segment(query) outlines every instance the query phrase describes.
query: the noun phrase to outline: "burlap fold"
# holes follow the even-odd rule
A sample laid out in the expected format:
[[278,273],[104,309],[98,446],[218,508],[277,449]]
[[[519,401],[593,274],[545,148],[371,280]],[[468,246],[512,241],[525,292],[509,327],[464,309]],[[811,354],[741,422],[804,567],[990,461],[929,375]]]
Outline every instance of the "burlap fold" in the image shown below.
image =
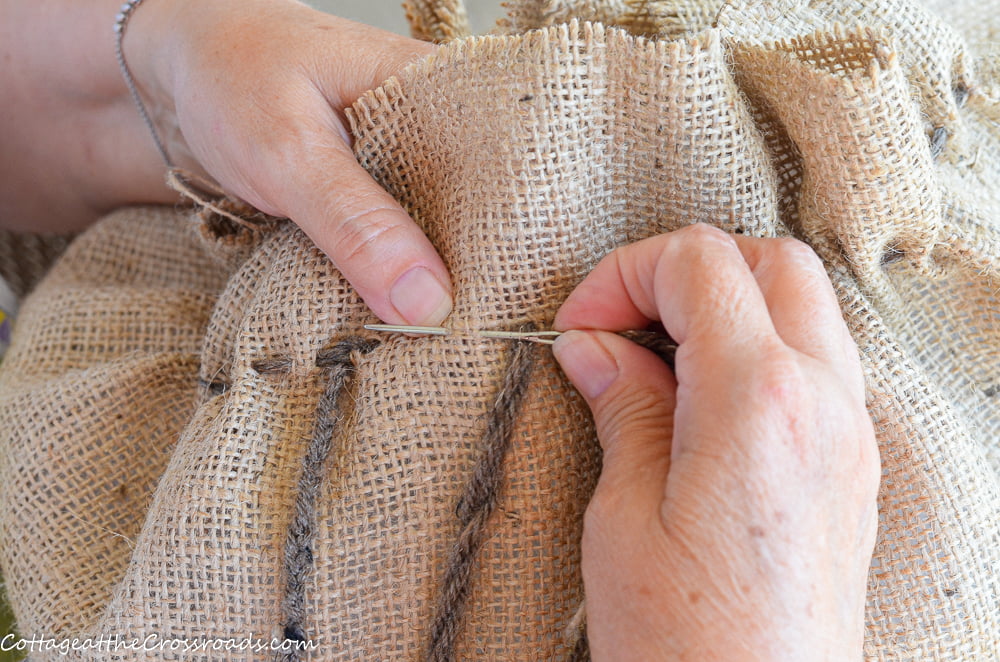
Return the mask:
[[[699,221],[753,236],[797,236],[809,242],[825,262],[862,355],[884,465],[880,527],[868,592],[866,655],[871,660],[1000,660],[1000,406],[1000,229],[1000,92],[980,24],[973,47],[928,9],[909,2],[715,2],[519,1],[492,36],[468,37],[460,3],[420,1],[407,8],[417,33],[447,45],[356,102],[349,114],[359,160],[408,210],[436,245],[455,279],[454,334],[427,338],[384,336],[362,329],[375,318],[325,257],[294,225],[232,226],[225,219],[165,209],[123,209],[79,238],[25,305],[0,377],[1,487],[0,557],[22,633],[59,637],[103,635],[192,641],[253,637],[309,641],[319,648],[281,659],[580,659],[585,652],[576,615],[584,596],[578,568],[581,519],[601,461],[587,411],[544,349],[475,337],[471,329],[548,327],[559,304],[599,258],[619,245]],[[119,651],[73,652],[75,658],[275,659],[274,651]]]

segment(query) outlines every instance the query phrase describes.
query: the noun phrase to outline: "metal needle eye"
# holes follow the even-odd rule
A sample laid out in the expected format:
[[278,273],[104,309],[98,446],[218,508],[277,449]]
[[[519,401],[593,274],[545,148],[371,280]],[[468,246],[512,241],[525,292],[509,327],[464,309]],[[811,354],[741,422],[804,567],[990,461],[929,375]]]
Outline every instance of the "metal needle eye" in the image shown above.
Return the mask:
[[363,327],[368,330],[426,335],[450,335],[450,330],[444,327],[434,327],[416,326],[383,324],[367,324]]
[[524,332],[493,330],[481,330],[476,333],[483,337],[509,339],[518,339],[543,344],[553,344],[556,337],[562,334],[558,331],[532,331]]

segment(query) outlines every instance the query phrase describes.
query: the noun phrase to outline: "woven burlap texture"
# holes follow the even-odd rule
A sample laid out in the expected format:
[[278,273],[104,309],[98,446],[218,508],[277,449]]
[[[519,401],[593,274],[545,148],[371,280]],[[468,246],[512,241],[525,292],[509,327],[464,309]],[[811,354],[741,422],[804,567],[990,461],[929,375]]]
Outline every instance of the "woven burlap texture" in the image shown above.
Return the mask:
[[[426,339],[378,335],[361,327],[375,319],[328,259],[291,223],[254,227],[175,209],[128,209],[111,215],[78,239],[24,305],[0,378],[1,486],[0,561],[23,634],[179,638],[307,637],[320,645],[304,659],[426,660],[433,641],[456,659],[542,660],[580,657],[574,618],[584,597],[578,568],[581,519],[601,461],[587,410],[544,349],[516,353],[511,342],[476,338],[469,329],[548,327],[560,303],[598,259],[617,246],[699,221],[753,236],[798,236],[823,258],[862,356],[883,461],[879,535],[870,577],[865,654],[871,660],[1000,660],[1000,276],[1000,66],[990,45],[1000,8],[960,2],[931,7],[900,0],[810,2],[517,1],[491,37],[469,37],[461,3],[421,0],[407,7],[417,35],[447,43],[433,55],[360,99],[349,112],[358,160],[405,206],[438,248],[455,280],[454,334]],[[75,652],[69,658],[274,659],[273,652],[105,652]],[[966,41],[934,11],[970,33]]]

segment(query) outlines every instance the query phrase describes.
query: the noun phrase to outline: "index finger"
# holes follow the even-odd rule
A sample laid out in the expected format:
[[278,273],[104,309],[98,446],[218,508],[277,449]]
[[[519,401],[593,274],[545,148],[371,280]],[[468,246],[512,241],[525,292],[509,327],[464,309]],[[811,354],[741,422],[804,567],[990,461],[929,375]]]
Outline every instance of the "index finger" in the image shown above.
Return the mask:
[[615,331],[645,326],[652,321],[660,321],[670,336],[680,345],[690,341],[702,343],[716,353],[734,354],[757,350],[763,338],[776,339],[776,333],[763,296],[739,246],[729,235],[708,225],[696,224],[671,233],[650,238],[618,249],[601,261],[567,299],[556,316],[555,329],[591,328]]

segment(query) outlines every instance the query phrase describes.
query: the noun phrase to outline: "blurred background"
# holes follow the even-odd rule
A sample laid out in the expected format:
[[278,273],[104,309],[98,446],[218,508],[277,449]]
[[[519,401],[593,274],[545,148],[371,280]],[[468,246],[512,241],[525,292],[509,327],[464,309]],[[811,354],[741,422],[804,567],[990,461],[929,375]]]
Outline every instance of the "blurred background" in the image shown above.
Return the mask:
[[[409,31],[400,0],[305,0],[312,6],[339,16],[362,22],[408,36]],[[499,0],[465,0],[473,31],[479,33],[488,31],[503,13]],[[0,639],[14,630],[13,618],[4,600],[0,597]],[[0,662],[11,662],[22,659],[21,654],[0,651]]]
[[[370,24],[405,35],[409,35],[401,0],[304,0],[310,5],[342,17]],[[477,34],[489,31],[499,17],[503,15],[501,0],[465,0],[473,30]]]

